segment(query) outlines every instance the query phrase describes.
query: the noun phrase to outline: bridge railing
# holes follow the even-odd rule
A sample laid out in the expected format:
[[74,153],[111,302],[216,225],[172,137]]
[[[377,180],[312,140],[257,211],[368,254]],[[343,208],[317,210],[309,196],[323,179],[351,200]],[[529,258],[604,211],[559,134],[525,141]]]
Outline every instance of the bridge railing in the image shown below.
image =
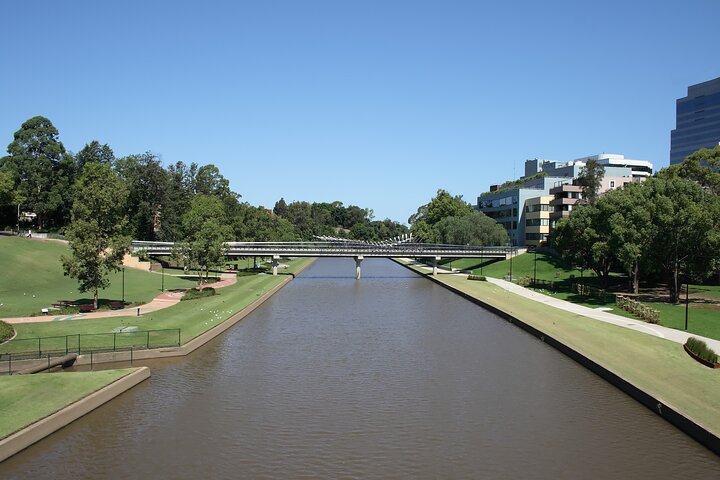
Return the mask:
[[[242,255],[259,255],[285,254],[290,255],[304,253],[310,255],[314,253],[323,254],[370,255],[401,256],[441,256],[445,255],[462,256],[463,253],[472,255],[485,254],[497,256],[510,254],[517,247],[479,246],[415,243],[406,243],[390,244],[361,242],[357,241],[341,242],[324,241],[320,242],[227,242],[226,246],[229,254]],[[150,254],[171,254],[174,243],[168,242],[132,241],[132,249],[136,251],[143,250]]]

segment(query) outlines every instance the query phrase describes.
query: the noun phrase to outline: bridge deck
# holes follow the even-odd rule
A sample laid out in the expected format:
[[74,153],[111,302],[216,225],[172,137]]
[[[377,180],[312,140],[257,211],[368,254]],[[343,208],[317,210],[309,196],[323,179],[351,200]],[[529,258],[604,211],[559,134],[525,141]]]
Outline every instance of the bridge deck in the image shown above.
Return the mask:
[[[299,257],[371,257],[394,258],[401,257],[424,258],[459,258],[463,257],[472,258],[508,258],[517,247],[496,247],[414,243],[378,244],[348,241],[350,242],[226,242],[227,256],[276,256]],[[150,255],[171,255],[174,246],[173,242],[161,242],[133,241],[131,247],[132,251],[144,251]]]

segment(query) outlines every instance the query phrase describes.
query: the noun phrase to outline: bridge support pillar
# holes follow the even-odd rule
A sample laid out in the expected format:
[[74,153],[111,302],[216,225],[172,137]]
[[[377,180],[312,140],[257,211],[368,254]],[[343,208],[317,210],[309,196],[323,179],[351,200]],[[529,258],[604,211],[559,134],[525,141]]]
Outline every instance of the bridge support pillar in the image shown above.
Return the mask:
[[355,276],[358,281],[361,277],[361,263],[363,259],[363,256],[358,256],[356,257],[355,258],[356,268]]
[[437,275],[438,265],[438,261],[442,258],[438,256],[437,256],[433,258],[432,266],[433,264],[433,276]]
[[277,274],[280,255],[273,255],[271,264],[272,266],[272,273],[275,277]]

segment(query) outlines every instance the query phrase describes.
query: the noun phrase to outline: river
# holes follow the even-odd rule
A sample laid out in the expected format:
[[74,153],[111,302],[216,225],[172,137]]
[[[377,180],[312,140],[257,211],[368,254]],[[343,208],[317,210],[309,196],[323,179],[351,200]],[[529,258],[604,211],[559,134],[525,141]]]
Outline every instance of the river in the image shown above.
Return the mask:
[[320,259],[236,327],[186,358],[147,362],[154,376],[149,380],[0,465],[0,478],[94,479],[99,478],[429,478],[566,478],[571,479],[720,477],[720,459],[620,391],[540,341],[473,304],[388,260],[365,259],[362,280],[355,281],[353,259]]

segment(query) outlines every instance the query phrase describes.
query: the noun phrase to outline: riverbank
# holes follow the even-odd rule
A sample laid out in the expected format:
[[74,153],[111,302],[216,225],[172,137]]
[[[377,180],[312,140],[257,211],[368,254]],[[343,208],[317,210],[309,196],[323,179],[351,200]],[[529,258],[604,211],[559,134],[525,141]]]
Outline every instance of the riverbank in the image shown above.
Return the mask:
[[714,452],[720,455],[720,378],[715,370],[708,369],[694,361],[683,351],[682,346],[664,339],[600,322],[524,298],[487,282],[467,280],[463,275],[429,275],[421,269],[399,261],[408,268],[490,310],[559,350],[607,380],[691,436]]
[[[283,276],[259,275],[239,277],[237,283],[219,290],[217,295],[197,300],[180,302],[170,307],[138,316],[116,317],[49,322],[22,323],[14,325],[17,333],[16,338],[2,346],[1,352],[14,354],[29,350],[27,345],[36,344],[38,337],[57,337],[58,349],[65,348],[65,335],[79,335],[88,337],[105,338],[101,334],[105,334],[110,343],[107,347],[94,349],[106,351],[78,357],[78,364],[110,362],[186,355],[232,326],[274,294],[278,290],[313,262],[313,258],[298,258],[291,261]],[[113,337],[107,333],[119,328],[152,331],[180,329],[179,346],[146,350],[112,351]],[[34,361],[13,362],[13,369],[23,368]],[[52,349],[52,344],[45,344],[44,350]]]
[[[150,377],[150,370],[146,367],[132,369],[110,370],[95,372],[78,372],[58,374],[28,375],[17,375],[0,377],[0,403],[4,414],[0,423],[0,462],[84,415]],[[201,308],[209,318],[197,334],[188,338],[187,342],[176,348],[154,349],[125,352],[110,352],[79,356],[76,365],[139,360],[188,355],[232,327],[261,305],[313,262],[314,258],[302,258],[295,262],[285,275],[275,276],[264,275],[260,290],[251,290],[242,296],[243,301],[232,306],[241,308],[233,311],[224,321],[217,321],[220,317],[211,309]],[[26,361],[17,363],[23,367],[38,361]],[[267,288],[266,281],[273,284]]]
[[0,417],[0,462],[56,431],[114,398],[150,377],[150,370],[146,367],[94,372],[78,372],[58,374],[18,375],[0,377],[0,403],[3,413]]

